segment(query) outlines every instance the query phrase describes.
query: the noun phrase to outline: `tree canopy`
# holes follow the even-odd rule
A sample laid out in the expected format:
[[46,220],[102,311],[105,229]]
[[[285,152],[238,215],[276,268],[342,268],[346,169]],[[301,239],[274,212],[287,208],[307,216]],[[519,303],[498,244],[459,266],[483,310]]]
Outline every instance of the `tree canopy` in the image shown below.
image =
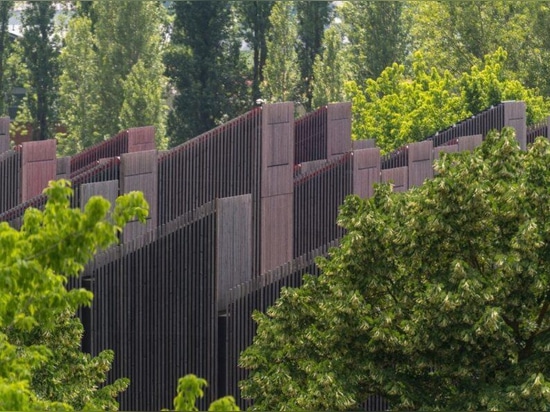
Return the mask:
[[53,133],[53,125],[56,119],[55,102],[57,95],[57,78],[59,69],[57,59],[59,52],[59,40],[54,34],[54,21],[55,9],[52,1],[44,1],[42,2],[30,2],[22,12],[23,28],[23,35],[21,42],[23,53],[23,59],[29,73],[30,90],[28,91],[26,103],[31,116],[33,127],[33,140],[42,140],[49,139]]
[[[207,381],[193,374],[189,374],[178,379],[177,394],[173,401],[174,411],[197,411],[198,409],[195,405],[198,398],[202,398],[204,395],[204,387],[208,386]],[[240,409],[232,396],[225,396],[216,400],[210,404],[208,411],[240,411]]]
[[375,138],[377,143],[383,152],[388,152],[410,142],[419,141],[456,122],[506,100],[524,100],[527,106],[527,120],[529,124],[543,120],[550,110],[548,100],[539,95],[536,90],[525,87],[517,80],[508,76],[505,67],[508,53],[501,49],[486,56],[481,66],[473,65],[469,71],[457,76],[448,71],[442,71],[434,67],[429,67],[422,53],[415,53],[412,65],[412,73],[408,73],[406,67],[395,63],[384,70],[378,79],[368,79],[363,86],[351,80],[345,84],[347,97],[352,101],[354,118],[352,126],[352,134],[355,139]]
[[164,76],[163,54],[165,46],[163,35],[166,12],[164,6],[151,2],[132,3],[127,1],[100,0],[89,6],[88,12],[73,16],[68,25],[59,59],[61,70],[59,80],[60,86],[58,102],[60,119],[68,132],[58,134],[59,150],[62,154],[72,154],[114,135],[119,131],[127,128],[151,125],[155,126],[157,148],[162,149],[167,147],[165,128],[167,111],[165,92],[167,80]]
[[266,100],[271,102],[284,101],[294,101],[298,96],[298,88],[300,80],[298,57],[296,50],[297,22],[295,11],[291,2],[278,2],[272,7],[270,18],[270,30],[268,31],[267,48],[268,54],[264,70],[264,81],[261,86],[262,96]]
[[[243,112],[251,106],[243,70],[243,63],[239,52],[241,41],[234,35],[240,31],[233,18],[233,4],[226,2],[204,2],[182,1],[173,3],[174,19],[170,45],[165,56],[166,73],[177,91],[174,96],[173,109],[170,113],[168,121],[170,132],[170,145],[175,146],[202,133]],[[264,27],[257,27],[259,37],[263,35]],[[262,40],[258,39],[260,43],[253,46],[262,49]],[[261,58],[259,57],[256,63],[260,64]],[[258,16],[264,13],[263,9]]]
[[258,329],[253,345],[243,353],[240,363],[252,373],[242,384],[243,396],[254,399],[255,410],[340,410],[356,408],[372,394],[384,397],[393,409],[502,410],[546,410],[550,402],[550,171],[550,143],[541,137],[526,151],[521,151],[511,129],[505,129],[502,134],[492,133],[476,151],[444,155],[435,165],[437,177],[404,193],[393,193],[389,185],[379,185],[372,198],[364,200],[354,196],[347,198],[338,220],[347,231],[338,248],[332,250],[329,258],[318,261],[323,273],[318,277],[308,277],[302,288],[282,290],[281,298],[265,314],[255,313]]
[[125,223],[135,218],[143,221],[148,213],[148,206],[141,193],[133,192],[119,197],[111,214],[109,201],[99,197],[92,197],[83,210],[70,208],[71,189],[67,181],[50,182],[46,191],[48,198],[44,211],[31,208],[26,211],[20,231],[10,227],[4,222],[0,223],[0,410],[52,409],[112,409],[116,407],[116,395],[128,385],[128,380],[120,380],[101,388],[113,358],[112,352],[104,352],[94,358],[80,351],[82,325],[74,315],[77,309],[91,303],[92,293],[79,287],[67,291],[66,285],[69,278],[79,275],[96,251],[116,242]]
[[399,1],[344,1],[339,9],[342,16],[343,26],[351,50],[349,58],[353,67],[354,79],[359,83],[363,83],[367,78],[378,78],[383,70],[394,63],[403,64],[406,58],[409,24],[403,10],[407,8],[407,3]]

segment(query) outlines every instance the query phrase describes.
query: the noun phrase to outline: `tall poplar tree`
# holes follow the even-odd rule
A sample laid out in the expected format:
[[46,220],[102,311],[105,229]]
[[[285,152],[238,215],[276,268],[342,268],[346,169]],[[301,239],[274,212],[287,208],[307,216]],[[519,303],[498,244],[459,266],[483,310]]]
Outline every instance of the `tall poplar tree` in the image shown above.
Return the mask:
[[24,62],[29,70],[30,76],[29,82],[31,90],[27,92],[27,103],[33,123],[33,140],[43,140],[52,137],[52,130],[55,119],[54,105],[56,100],[58,68],[57,56],[59,52],[54,35],[54,25],[55,7],[52,1],[29,2],[27,7],[22,10],[23,37],[21,41],[23,49]]
[[10,42],[8,28],[10,15],[13,5],[13,1],[4,1],[0,3],[0,116],[7,114],[7,101],[6,96],[11,92],[7,83],[5,74],[6,68],[6,61],[9,55],[10,47]]
[[[96,20],[93,26],[97,53],[97,61],[99,74],[98,81],[101,105],[100,110],[101,124],[97,125],[99,133],[104,136],[111,136],[121,128],[146,125],[121,123],[120,114],[125,98],[124,84],[134,67],[140,60],[145,67],[157,70],[158,66],[162,61],[162,29],[164,6],[156,2],[124,0],[100,0],[93,3],[93,10]],[[149,104],[158,106],[164,103],[158,99],[158,89],[164,88],[164,79],[158,74],[157,90],[153,93],[154,98],[148,100]],[[151,122],[153,118],[146,121]]]
[[298,36],[300,40],[298,43],[298,54],[301,76],[301,80],[299,88],[299,93],[307,109],[311,108],[313,94],[312,83],[314,80],[314,72],[313,68],[316,57],[322,53],[323,38],[325,27],[330,23],[331,7],[330,2],[304,0],[306,1],[298,1],[296,5],[298,20]]
[[300,75],[298,60],[296,49],[297,25],[295,14],[292,3],[282,1],[276,3],[272,10],[270,18],[271,26],[268,36],[267,47],[268,51],[268,55],[264,72],[264,81],[262,85],[262,97],[266,100],[274,102],[281,101],[290,101],[295,99],[298,95],[298,87]]
[[333,25],[324,32],[323,46],[323,50],[322,54],[317,56],[313,68],[313,76],[312,106],[316,108],[331,102],[339,102],[344,100],[344,84],[351,76],[345,45],[343,43],[343,37],[340,29],[337,25]]
[[260,85],[263,80],[263,70],[267,56],[267,33],[270,27],[269,17],[273,6],[273,2],[260,0],[246,1],[236,3],[241,23],[241,31],[244,39],[252,50],[253,75],[252,78],[252,100],[254,101],[261,97],[260,90]]
[[265,312],[252,315],[259,325],[253,343],[241,356],[240,365],[251,370],[250,377],[241,384],[243,396],[255,400],[250,410],[360,410],[363,402],[373,395],[380,395],[388,401],[390,410],[547,410],[550,403],[550,353],[548,349],[550,326],[550,220],[546,211],[550,210],[549,182],[550,145],[547,138],[539,138],[529,151],[521,151],[512,129],[505,129],[501,135],[490,133],[481,147],[473,151],[443,156],[435,167],[438,175],[421,186],[403,193],[392,193],[389,185],[380,186],[371,199],[348,197],[337,221],[348,233],[327,258],[316,261],[323,273],[318,277],[307,276],[300,288],[284,288],[278,301]]
[[501,46],[508,54],[508,70],[530,87],[537,87],[545,94],[550,94],[550,82],[547,75],[549,70],[550,46],[548,39],[548,2],[505,1],[501,0],[489,2],[463,2],[449,1],[412,3],[410,9],[413,21],[412,36],[415,48],[424,54],[429,64],[456,74],[465,71],[482,60],[484,55],[495,52]]
[[98,0],[87,10],[81,9],[79,13],[71,19],[65,39],[65,44],[60,57],[61,70],[59,107],[61,120],[67,128],[67,134],[58,136],[59,151],[64,154],[71,154],[129,127],[152,125],[156,127],[156,143],[159,148],[165,148],[165,93],[166,80],[163,75],[164,69],[162,59],[163,47],[163,33],[166,14],[162,5],[154,2],[141,2],[105,0]]
[[386,67],[391,66],[394,62],[403,63],[406,56],[408,33],[408,25],[404,13],[405,3],[398,1],[345,1],[340,10],[342,15],[346,36],[349,41],[353,51],[351,55],[357,82],[361,84],[368,78],[377,78]]
[[165,59],[167,74],[175,87],[177,93],[174,100],[174,107],[170,114],[168,123],[170,143],[173,147],[214,127],[226,119],[233,117],[251,104],[246,94],[246,80],[244,76],[244,66],[240,56],[241,41],[237,36],[237,28],[231,3],[217,1],[205,2],[183,1],[174,3],[175,18],[171,35],[171,46]]
[[65,40],[65,46],[62,50],[59,58],[61,68],[59,98],[59,105],[60,119],[67,128],[67,133],[57,135],[58,151],[62,154],[73,154],[103,139],[97,127],[99,123],[99,109],[101,105],[97,78],[99,74],[96,62],[97,57],[94,48],[94,39],[91,29],[91,19],[79,16],[70,20]]

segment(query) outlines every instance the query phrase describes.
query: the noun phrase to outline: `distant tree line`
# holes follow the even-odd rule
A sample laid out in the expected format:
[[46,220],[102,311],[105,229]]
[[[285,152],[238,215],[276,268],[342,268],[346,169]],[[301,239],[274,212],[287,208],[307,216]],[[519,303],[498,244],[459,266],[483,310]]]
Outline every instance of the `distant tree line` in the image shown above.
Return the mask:
[[[498,81],[517,81],[534,96],[550,95],[550,3],[513,1],[477,2],[387,2],[367,1],[323,2],[298,0],[294,2],[257,1],[237,2],[204,2],[182,1],[169,3],[100,0],[92,2],[1,2],[0,14],[0,113],[7,114],[12,86],[23,86],[28,90],[13,127],[32,124],[33,139],[58,138],[60,152],[70,154],[112,135],[121,129],[148,124],[156,125],[159,147],[174,146],[250,109],[258,99],[270,102],[293,101],[305,111],[333,101],[352,100],[372,89],[372,80],[381,84],[395,63],[399,69],[401,81],[416,81],[419,55],[428,77],[433,70],[444,79],[459,79],[474,67],[484,67],[486,57],[502,49],[506,57],[498,62]],[[16,11],[20,16],[22,37],[12,42],[8,35],[8,18]],[[471,89],[478,95],[469,96],[475,103],[488,101],[481,90]],[[364,120],[356,114],[354,131],[365,129]],[[54,135],[55,124],[66,125],[66,133]],[[359,135],[393,141],[392,135]],[[460,94],[463,90],[456,86],[451,92]],[[380,99],[386,90],[378,90]]]

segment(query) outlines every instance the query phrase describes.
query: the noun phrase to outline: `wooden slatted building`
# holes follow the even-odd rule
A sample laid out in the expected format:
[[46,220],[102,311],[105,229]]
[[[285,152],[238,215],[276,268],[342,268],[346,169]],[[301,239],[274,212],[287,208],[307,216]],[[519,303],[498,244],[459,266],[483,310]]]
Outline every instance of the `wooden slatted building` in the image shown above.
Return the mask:
[[[374,183],[392,181],[394,190],[406,190],[433,176],[433,161],[442,152],[469,150],[480,144],[487,131],[512,125],[523,148],[538,135],[549,137],[549,123],[530,128],[525,127],[525,106],[523,102],[504,102],[419,142],[411,144],[383,157],[372,141],[351,141],[351,105],[347,103],[331,104],[296,120],[292,103],[267,104],[161,154],[154,147],[154,129],[150,127],[130,129],[71,158],[55,158],[55,141],[31,142],[10,149],[6,121],[0,121],[0,219],[18,227],[26,207],[43,207],[45,199],[41,192],[49,180],[63,177],[71,180],[75,191],[73,206],[82,206],[91,195],[100,194],[111,200],[131,190],[143,190],[152,210],[145,226],[133,221],[125,230],[120,244],[97,255],[80,278],[71,280],[70,287],[84,287],[94,292],[93,307],[81,311],[85,332],[83,348],[93,354],[108,348],[116,352],[110,379],[130,377],[131,387],[119,397],[122,410],[158,410],[171,404],[178,378],[190,372],[205,378],[210,384],[202,408],[217,397],[233,394],[242,408],[248,404],[241,398],[237,383],[247,375],[238,365],[238,354],[251,343],[256,329],[250,315],[255,310],[264,310],[275,302],[283,286],[300,286],[305,273],[318,274],[314,259],[336,246],[344,231],[336,225],[337,210],[347,195],[372,196]],[[370,400],[372,409],[383,407],[378,400]]]

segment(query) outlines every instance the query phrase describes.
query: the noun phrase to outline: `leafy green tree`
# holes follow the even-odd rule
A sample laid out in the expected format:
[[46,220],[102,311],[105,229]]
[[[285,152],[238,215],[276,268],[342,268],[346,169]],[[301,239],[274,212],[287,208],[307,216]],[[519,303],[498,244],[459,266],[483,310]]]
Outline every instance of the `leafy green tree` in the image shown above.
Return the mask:
[[383,71],[379,78],[367,80],[363,90],[353,81],[346,83],[346,94],[352,102],[353,121],[352,132],[355,139],[375,138],[377,143],[383,152],[388,152],[409,142],[421,140],[438,130],[448,126],[467,116],[458,89],[458,81],[448,72],[441,73],[435,69],[428,70],[421,55],[417,54],[413,63],[413,75],[408,77],[404,65],[394,64]]
[[69,23],[64,46],[60,58],[61,67],[59,104],[61,120],[67,128],[67,133],[59,136],[59,149],[62,154],[72,154],[115,134],[120,130],[132,127],[151,125],[156,127],[157,148],[166,148],[165,134],[166,106],[165,100],[166,80],[163,74],[162,56],[164,47],[163,25],[166,21],[166,13],[163,6],[154,2],[143,2],[100,0],[89,6],[82,6]]
[[466,110],[473,114],[485,109],[490,106],[502,101],[511,100],[522,100],[527,102],[527,122],[530,124],[543,120],[548,114],[549,108],[548,104],[536,90],[526,88],[520,81],[513,77],[507,75],[505,70],[508,59],[508,53],[500,48],[493,53],[485,56],[484,62],[480,69],[476,65],[471,68],[470,73],[465,73],[460,77],[461,87],[461,92]]
[[313,90],[312,84],[314,80],[314,64],[317,56],[322,53],[323,39],[325,28],[330,23],[332,6],[330,2],[324,2],[305,0],[296,1],[297,22],[298,20],[297,30],[300,41],[298,43],[298,59],[300,67],[301,77],[301,83],[298,92],[304,102],[306,109],[311,109],[312,104]]
[[[195,405],[197,399],[204,396],[203,388],[207,386],[207,381],[192,374],[189,374],[179,379],[177,387],[177,395],[174,399],[174,411],[198,411]],[[240,408],[236,405],[235,400],[232,396],[225,396],[211,403],[208,410],[211,411],[240,411]]]
[[262,0],[255,0],[251,1],[237,2],[237,10],[241,24],[241,33],[245,40],[252,49],[252,100],[255,101],[261,97],[260,89],[260,85],[263,81],[263,69],[265,65],[267,56],[267,33],[270,27],[269,17],[273,6],[273,2]]
[[[159,73],[159,69],[162,65],[163,51],[163,25],[165,21],[165,10],[162,4],[155,2],[137,2],[129,0],[101,0],[93,3],[93,10],[96,19],[93,25],[98,72],[98,83],[100,99],[99,122],[96,126],[100,134],[105,137],[111,136],[123,128],[147,125],[135,115],[129,116],[126,109],[126,116],[121,119],[121,111],[126,99],[127,107],[132,104],[136,107],[141,103],[132,103],[127,99],[132,95],[147,103],[150,111],[161,114],[164,100],[160,98],[166,81]],[[142,67],[150,68],[157,77],[157,81],[153,83],[150,76],[141,84],[127,80],[135,65],[141,61]],[[158,117],[153,124],[162,130],[162,118]],[[143,86],[145,90],[125,90],[125,86],[136,87]],[[132,120],[140,123],[122,123],[121,120]],[[147,114],[143,112],[143,117],[150,121]]]
[[504,100],[524,100],[527,104],[528,123],[532,123],[543,120],[549,111],[548,101],[544,99],[533,90],[526,88],[518,81],[509,77],[504,69],[507,55],[502,49],[486,57],[481,67],[474,66],[469,73],[464,73],[460,76],[454,76],[448,71],[442,72],[434,68],[429,69],[423,55],[419,52],[415,53],[412,65],[412,74],[408,76],[404,65],[395,64],[385,70],[377,80],[368,79],[363,89],[352,81],[345,84],[347,96],[353,103],[352,109],[354,116],[352,127],[353,136],[357,139],[376,138],[377,144],[384,152],[388,152],[410,142],[422,140],[439,130]]
[[57,93],[58,64],[57,60],[59,45],[54,34],[54,21],[55,9],[53,1],[42,1],[38,2],[31,2],[23,9],[21,17],[23,29],[23,37],[21,41],[23,51],[24,61],[30,73],[29,83],[30,89],[27,93],[27,103],[33,122],[33,140],[42,140],[50,138],[53,133],[53,126],[56,119],[55,104]]
[[405,193],[393,193],[389,185],[380,185],[372,198],[364,200],[354,196],[347,199],[338,220],[347,231],[339,247],[332,250],[329,258],[318,261],[323,273],[318,278],[308,277],[300,289],[283,289],[280,299],[265,314],[255,313],[258,329],[253,345],[241,356],[241,365],[251,370],[251,376],[242,385],[244,396],[253,399],[256,410],[334,410],[355,409],[371,395],[377,394],[387,399],[392,409],[471,410],[546,410],[550,404],[550,353],[548,348],[550,332],[550,192],[550,143],[541,137],[528,151],[521,151],[512,129],[506,129],[501,134],[491,133],[482,146],[474,151],[444,156],[436,165],[437,177]]
[[[95,410],[115,410],[119,407],[115,397],[127,388],[130,382],[128,378],[122,378],[109,385],[104,385],[115,355],[113,351],[105,350],[95,357],[81,351],[81,343],[84,330],[80,319],[76,318],[73,313],[66,311],[60,314],[53,329],[49,330],[43,329],[34,330],[30,337],[30,342],[36,345],[43,345],[50,350],[51,356],[46,363],[34,370],[30,386],[40,399],[45,399],[69,405],[76,410],[90,409]],[[28,340],[25,345],[30,345]]]
[[366,79],[379,77],[383,70],[395,63],[404,63],[406,55],[409,27],[408,21],[404,12],[407,3],[397,1],[346,1],[340,8],[345,34],[350,43],[352,50],[351,56],[355,78],[358,84],[362,84]]
[[250,106],[246,85],[245,64],[240,55],[241,40],[238,36],[238,27],[234,18],[234,9],[230,2],[204,2],[182,1],[173,3],[173,9],[175,13],[170,47],[165,60],[167,74],[177,91],[174,100],[174,109],[170,112],[168,124],[170,144],[174,146],[200,134],[239,114]]
[[13,1],[0,2],[0,116],[7,115],[7,99],[4,97],[11,93],[10,87],[5,78],[6,65],[6,61],[10,53],[10,41],[8,29],[9,27],[9,19],[11,11],[13,7]]
[[333,102],[340,102],[345,100],[344,91],[344,83],[351,78],[351,71],[348,62],[347,50],[343,43],[343,37],[340,29],[337,25],[333,25],[325,31],[323,41],[323,50],[322,54],[317,56],[313,68],[313,82],[312,107],[318,107]]
[[135,192],[119,197],[111,215],[109,202],[100,197],[92,197],[83,211],[69,208],[72,191],[67,181],[51,182],[46,192],[48,200],[43,212],[32,208],[27,210],[20,230],[13,229],[4,222],[0,223],[0,408],[6,410],[91,408],[96,409],[112,408],[116,406],[115,395],[127,385],[127,381],[121,380],[100,390],[97,385],[103,381],[112,359],[112,353],[106,352],[94,358],[79,352],[81,325],[73,316],[78,308],[91,303],[92,293],[83,289],[66,289],[67,279],[81,274],[85,265],[98,250],[117,242],[118,236],[126,222],[136,218],[143,222],[149,210],[142,194]]
[[[163,100],[163,94],[165,89],[164,84],[159,83],[159,79],[164,79],[164,66],[161,61],[157,61],[155,66],[146,67],[144,61],[140,60],[134,66],[123,83],[124,98],[119,117],[119,129],[123,129],[128,127],[128,125],[156,125],[155,135],[156,137],[156,144],[158,148],[166,148],[168,144],[166,137],[165,121],[168,106],[160,104]],[[151,102],[157,102],[157,104],[151,104]]]
[[[28,91],[31,90],[30,80],[31,74],[27,66],[24,61],[24,52],[21,40],[16,39],[9,44],[9,52],[4,62],[2,77],[4,82],[2,86],[6,92],[4,102],[6,112],[11,107],[17,107],[17,111],[14,118],[10,123],[10,133],[12,136],[17,134],[25,136],[28,132],[27,126],[34,122],[27,103],[28,99],[27,94],[22,97],[16,96],[11,93],[15,87],[24,88]],[[13,112],[9,114],[13,117]]]
[[103,139],[98,126],[100,122],[100,91],[98,85],[99,71],[96,63],[97,57],[94,45],[94,37],[92,31],[92,23],[90,18],[77,16],[70,20],[65,38],[65,45],[60,54],[59,58],[61,70],[59,96],[58,100],[60,120],[68,129],[67,133],[57,135],[58,151],[65,155],[77,153]]
[[441,1],[432,3],[416,2],[410,4],[411,17],[413,22],[412,35],[414,50],[420,50],[425,55],[429,65],[437,67],[441,70],[449,70],[455,74],[467,71],[471,66],[480,64],[486,54],[494,53],[500,46],[508,52],[508,70],[514,73],[515,77],[529,87],[540,89],[543,94],[548,95],[550,90],[550,84],[545,76],[548,72],[549,45],[547,40],[548,24],[546,19],[548,6],[547,2],[500,1],[489,2],[469,2]]
[[263,98],[271,102],[284,101],[292,101],[298,97],[298,87],[300,74],[297,54],[296,49],[297,25],[295,13],[292,2],[278,2],[273,6],[270,18],[271,28],[268,34],[268,39],[267,44],[268,54],[266,64],[264,68],[264,81],[261,88]]
[[538,87],[543,95],[547,96],[550,95],[550,38],[548,35],[550,28],[550,4],[547,2],[537,2],[531,4],[532,11],[528,21],[531,25],[532,29],[532,34],[530,38],[534,45],[524,51],[531,54],[531,58],[526,63],[528,67],[527,73],[525,77],[525,82],[533,87]]

